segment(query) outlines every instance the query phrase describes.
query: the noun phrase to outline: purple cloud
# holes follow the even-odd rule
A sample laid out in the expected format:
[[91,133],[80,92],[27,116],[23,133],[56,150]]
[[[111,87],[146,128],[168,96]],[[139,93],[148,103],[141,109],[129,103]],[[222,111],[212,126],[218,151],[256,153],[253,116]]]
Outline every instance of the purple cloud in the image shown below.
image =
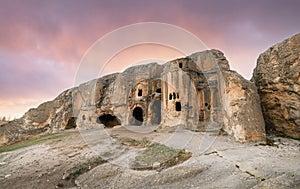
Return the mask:
[[[192,0],[188,1],[156,0],[150,1],[130,0],[126,1],[120,0],[106,1],[90,0],[86,1],[80,0],[56,0],[46,1],[30,0],[26,1],[16,0],[1,0],[0,5],[0,79],[1,91],[0,95],[1,103],[0,116],[11,108],[1,102],[10,102],[22,98],[22,102],[33,97],[43,100],[53,98],[66,87],[71,87],[76,70],[81,58],[90,45],[105,34],[119,27],[134,23],[150,21],[170,23],[181,27],[193,33],[206,43],[209,48],[217,48],[223,51],[230,61],[232,67],[249,79],[251,76],[252,70],[256,63],[255,61],[259,54],[273,44],[300,31],[300,10],[300,1],[294,0],[286,1],[282,0],[246,1],[233,0],[221,1],[217,0],[207,1]],[[23,112],[28,108],[25,104],[18,112]]]

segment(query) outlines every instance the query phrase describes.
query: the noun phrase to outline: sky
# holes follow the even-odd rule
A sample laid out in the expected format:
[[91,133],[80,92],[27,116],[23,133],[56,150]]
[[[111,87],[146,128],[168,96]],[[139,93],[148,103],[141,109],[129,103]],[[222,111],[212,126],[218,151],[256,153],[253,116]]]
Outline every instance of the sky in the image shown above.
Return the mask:
[[[218,49],[223,52],[229,61],[232,69],[237,71],[246,78],[250,79],[259,54],[263,52],[273,45],[295,34],[300,32],[300,0],[294,0],[206,0],[115,0],[25,0],[0,0],[0,116],[20,117],[30,108],[35,107],[45,101],[51,100],[64,90],[73,86],[75,77],[81,61],[87,51],[96,41],[119,28],[132,24],[146,22],[160,22],[174,25],[192,33],[201,40],[210,49]],[[140,48],[131,46],[130,51],[147,53],[154,49],[146,45]],[[110,65],[111,70],[116,67],[124,67],[126,56],[120,55],[124,61],[114,61]],[[165,52],[167,58],[176,58],[177,52]]]

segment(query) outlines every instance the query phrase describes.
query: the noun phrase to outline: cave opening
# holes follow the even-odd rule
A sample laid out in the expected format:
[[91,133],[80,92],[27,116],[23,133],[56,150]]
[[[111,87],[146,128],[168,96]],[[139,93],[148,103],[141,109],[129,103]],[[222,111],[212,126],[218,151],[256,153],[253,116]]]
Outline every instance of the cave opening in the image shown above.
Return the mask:
[[144,120],[143,119],[143,109],[140,107],[136,107],[135,109],[134,107],[133,113],[134,114],[132,114],[135,119],[134,124],[137,125],[142,125]]
[[179,68],[182,68],[182,63],[179,63]]
[[66,126],[65,129],[69,129],[76,128],[77,127],[76,122],[76,117],[71,117],[68,121]]
[[113,115],[109,114],[104,114],[100,116],[99,115],[99,119],[100,123],[104,124],[105,127],[113,127],[117,125],[121,125],[121,124],[117,117]]
[[156,93],[161,93],[161,88],[157,88],[156,91]]

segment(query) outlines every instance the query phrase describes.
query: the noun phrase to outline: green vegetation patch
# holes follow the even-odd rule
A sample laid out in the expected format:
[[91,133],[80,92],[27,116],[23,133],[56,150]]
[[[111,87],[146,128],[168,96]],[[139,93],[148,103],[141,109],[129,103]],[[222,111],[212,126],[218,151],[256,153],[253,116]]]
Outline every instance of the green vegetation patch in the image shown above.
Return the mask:
[[0,147],[0,153],[12,151],[23,148],[31,146],[38,144],[40,144],[50,140],[59,140],[64,137],[65,137],[65,135],[57,134],[52,134],[50,135],[44,135],[36,136],[26,140],[22,141],[9,145]]
[[74,180],[80,175],[85,173],[99,165],[100,165],[107,162],[108,161],[104,160],[99,156],[98,157],[94,157],[86,161],[87,162],[80,163],[76,165],[70,170],[66,171],[69,172],[65,178],[63,179],[68,180]]
[[139,170],[161,170],[178,164],[183,162],[188,159],[193,155],[191,154],[193,153],[187,152],[183,149],[175,149],[158,143],[154,143],[149,146],[143,151],[139,153],[131,163],[130,166],[132,169]]
[[120,144],[128,146],[137,147],[141,147],[143,148],[151,145],[153,143],[146,138],[141,139],[143,140],[138,140],[131,138],[123,137],[125,138],[118,138],[117,140]]

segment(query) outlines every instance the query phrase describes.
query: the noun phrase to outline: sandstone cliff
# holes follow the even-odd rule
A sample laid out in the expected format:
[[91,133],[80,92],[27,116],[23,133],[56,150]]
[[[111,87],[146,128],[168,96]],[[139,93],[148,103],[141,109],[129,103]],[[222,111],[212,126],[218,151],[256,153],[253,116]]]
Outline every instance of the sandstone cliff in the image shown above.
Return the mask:
[[261,100],[262,108],[267,130],[270,133],[281,134],[295,138],[300,138],[300,33],[280,43],[273,46],[259,56],[256,67],[254,71],[252,80],[255,81]]
[[79,86],[65,91],[52,101],[41,104],[39,107],[31,109],[21,118],[0,127],[1,145],[23,139],[39,133],[50,133],[65,129],[79,127],[87,127],[101,123],[105,127],[112,127],[116,125],[157,126],[160,130],[180,127],[193,130],[215,132],[223,130],[239,142],[256,141],[265,141],[264,123],[260,107],[260,103],[255,85],[230,69],[229,64],[222,52],[217,50],[210,50],[192,54],[187,57],[170,61],[162,65],[155,63],[130,67],[123,72],[109,75],[84,83]]

